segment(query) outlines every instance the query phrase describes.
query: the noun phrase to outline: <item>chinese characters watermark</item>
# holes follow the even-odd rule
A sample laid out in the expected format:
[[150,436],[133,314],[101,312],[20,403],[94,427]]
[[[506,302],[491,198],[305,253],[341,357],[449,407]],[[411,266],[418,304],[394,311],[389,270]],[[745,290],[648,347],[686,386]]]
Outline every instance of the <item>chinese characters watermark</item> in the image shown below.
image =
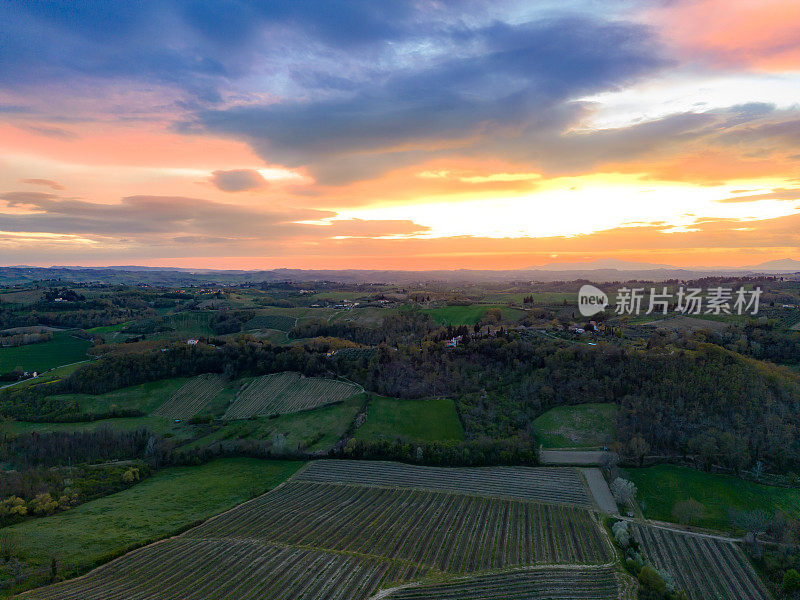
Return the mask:
[[[671,311],[687,315],[758,314],[761,292],[761,287],[754,287],[751,291],[743,287],[735,288],[719,286],[706,289],[682,286],[671,291],[666,285],[661,287],[639,288],[622,287],[617,292],[614,312],[619,315],[660,314],[666,315]],[[591,285],[584,285],[579,292],[578,304],[581,314],[587,318],[602,311],[610,304],[608,297],[602,290]]]

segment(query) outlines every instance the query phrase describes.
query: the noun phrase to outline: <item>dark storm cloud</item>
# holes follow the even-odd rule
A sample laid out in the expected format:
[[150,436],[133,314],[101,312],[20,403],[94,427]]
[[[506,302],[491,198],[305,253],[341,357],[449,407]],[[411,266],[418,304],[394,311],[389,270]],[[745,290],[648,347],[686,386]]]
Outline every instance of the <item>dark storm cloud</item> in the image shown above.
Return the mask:
[[[448,149],[470,154],[495,144],[552,129],[554,121],[579,112],[566,104],[579,96],[620,87],[665,65],[651,30],[639,24],[610,21],[603,11],[585,10],[590,4],[553,8],[553,2],[538,8],[518,2],[398,2],[394,0],[359,0],[164,2],[33,2],[0,4],[0,87],[46,89],[49,84],[68,84],[75,94],[89,94],[94,82],[130,89],[147,89],[154,84],[175,87],[180,93],[164,103],[179,107],[187,117],[177,128],[184,132],[208,132],[246,140],[267,161],[294,166],[308,165],[314,175],[331,183],[373,176],[392,167],[421,161]],[[515,12],[526,17],[499,20]],[[243,103],[229,102],[231,95],[244,98]],[[254,80],[264,87],[253,91]],[[268,105],[258,94],[266,92]]]
[[211,178],[211,182],[220,190],[228,192],[235,192],[259,189],[266,186],[267,182],[260,173],[254,170],[244,169],[239,170],[214,171]]
[[[365,160],[376,168],[397,165],[436,153],[438,148],[466,150],[517,134],[520,130],[552,127],[553,112],[570,113],[562,105],[573,98],[623,85],[663,65],[647,29],[637,25],[603,22],[587,18],[556,18],[518,25],[496,23],[480,29],[450,32],[449,42],[477,49],[467,56],[441,59],[421,68],[402,68],[381,79],[362,82],[355,91],[342,98],[300,102],[288,101],[262,106],[245,106],[199,111],[196,122],[184,124],[183,130],[199,129],[246,139],[265,159],[293,166],[310,165],[315,175],[343,180],[360,176]],[[356,154],[361,166],[338,165],[346,174],[337,176],[326,162],[345,159]],[[365,156],[376,152],[389,154]]]
[[219,101],[221,87],[250,71],[259,53],[270,52],[270,39],[274,33],[290,31],[344,49],[401,38],[420,24],[416,4],[389,0],[314,0],[304,1],[286,0],[265,2],[234,0],[211,2],[104,0],[49,0],[25,2],[5,2],[0,5],[0,87],[72,81],[77,78],[130,79],[146,82],[172,84],[190,92],[190,96],[200,103]]

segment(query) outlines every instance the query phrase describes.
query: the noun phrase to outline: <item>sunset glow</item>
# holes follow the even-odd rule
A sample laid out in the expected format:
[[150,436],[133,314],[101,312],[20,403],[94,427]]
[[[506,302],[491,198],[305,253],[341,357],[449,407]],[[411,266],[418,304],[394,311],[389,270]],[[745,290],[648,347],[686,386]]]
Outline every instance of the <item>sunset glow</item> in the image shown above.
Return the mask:
[[548,263],[615,258],[681,266],[738,266],[799,255],[800,236],[800,9],[794,0],[681,0],[677,2],[468,2],[267,3],[195,8],[185,3],[146,2],[135,16],[121,3],[8,3],[0,8],[0,261],[3,265],[128,264],[225,268],[517,268]]

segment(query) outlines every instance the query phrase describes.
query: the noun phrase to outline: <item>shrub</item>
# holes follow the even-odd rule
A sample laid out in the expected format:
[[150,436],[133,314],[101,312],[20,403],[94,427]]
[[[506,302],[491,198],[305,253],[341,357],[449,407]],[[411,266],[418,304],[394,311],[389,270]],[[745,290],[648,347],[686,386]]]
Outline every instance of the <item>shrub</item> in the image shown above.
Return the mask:
[[788,596],[791,596],[800,592],[800,573],[794,569],[788,569],[784,575],[781,588],[782,592]]
[[673,517],[682,525],[695,525],[705,516],[705,508],[701,503],[691,498],[678,503],[673,507],[672,512]]
[[612,525],[612,532],[617,543],[621,548],[626,549],[630,544],[631,537],[627,521],[618,521]]
[[650,590],[663,594],[666,592],[667,588],[666,584],[657,570],[649,566],[643,566],[639,573],[638,578],[641,585]]
[[35,515],[49,515],[55,512],[58,507],[58,502],[52,498],[52,496],[48,493],[43,493],[37,495],[34,499],[29,502],[30,511]]

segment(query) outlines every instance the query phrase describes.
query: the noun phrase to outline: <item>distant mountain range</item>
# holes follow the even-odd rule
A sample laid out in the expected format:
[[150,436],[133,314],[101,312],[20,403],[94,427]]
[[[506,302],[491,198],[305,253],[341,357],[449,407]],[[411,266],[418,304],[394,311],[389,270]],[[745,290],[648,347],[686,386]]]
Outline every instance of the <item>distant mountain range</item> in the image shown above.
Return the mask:
[[448,282],[545,282],[586,280],[595,282],[689,280],[712,276],[738,276],[763,274],[800,275],[800,261],[787,258],[744,267],[708,267],[682,268],[669,265],[608,259],[577,263],[554,263],[517,270],[435,270],[421,271],[345,269],[332,270],[277,269],[255,271],[199,269],[134,266],[83,267],[79,266],[38,267],[28,266],[0,267],[0,284],[11,285],[40,280],[59,280],[65,282],[91,282],[160,285],[235,285],[244,283],[329,281],[339,283],[385,283],[408,284],[433,281]]
[[612,269],[624,271],[631,270],[674,269],[680,268],[672,265],[648,263],[642,262],[627,261],[611,258],[613,259],[601,259],[587,262],[565,263],[548,263],[544,265],[527,267],[531,270],[566,271],[581,270],[599,270]]
[[800,272],[800,261],[789,258],[769,261],[755,265],[736,267],[696,267],[688,268],[665,264],[628,261],[613,259],[603,259],[585,262],[567,263],[548,263],[544,265],[528,267],[528,270],[567,271],[606,270],[631,271],[654,270],[664,269],[673,270],[734,272],[738,271],[751,272]]

